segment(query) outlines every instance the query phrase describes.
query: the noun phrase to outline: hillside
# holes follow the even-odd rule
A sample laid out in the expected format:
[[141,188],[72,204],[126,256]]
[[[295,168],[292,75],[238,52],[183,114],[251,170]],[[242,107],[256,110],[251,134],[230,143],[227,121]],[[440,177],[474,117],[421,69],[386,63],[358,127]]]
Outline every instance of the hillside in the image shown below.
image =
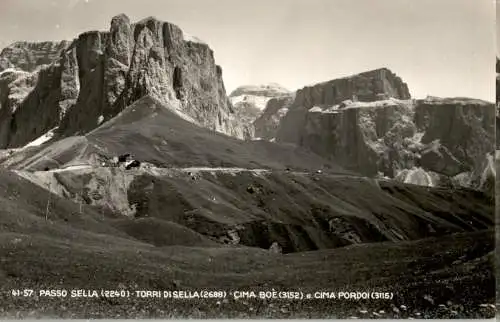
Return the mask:
[[[481,192],[464,189],[447,190],[364,178],[300,148],[261,141],[244,142],[194,125],[152,97],[144,97],[87,135],[52,141],[14,151],[2,164],[14,170],[0,172],[0,209],[3,267],[0,275],[7,289],[24,282],[35,287],[85,288],[194,290],[199,288],[229,291],[272,288],[314,292],[321,289],[363,289],[367,287],[394,292],[393,301],[329,301],[292,302],[252,300],[190,301],[175,304],[176,309],[157,299],[123,299],[37,300],[4,298],[4,314],[41,317],[107,317],[120,315],[130,317],[364,317],[484,317],[493,314],[489,304],[494,302],[492,266],[493,238],[493,202]],[[144,163],[138,168],[128,170],[110,163],[113,156],[128,152]],[[456,297],[453,292],[467,292],[474,297]]]
[[[198,194],[198,204],[207,184],[212,181],[209,192],[215,189],[213,176],[206,174],[199,185],[176,186],[184,198],[168,198],[155,187],[149,197],[147,212],[152,216],[130,218],[92,205],[83,206],[55,195],[51,196],[47,213],[48,192],[13,173],[2,171],[0,175],[0,229],[2,266],[0,276],[4,290],[21,287],[70,289],[163,290],[193,290],[206,289],[231,291],[240,290],[298,290],[304,292],[315,292],[319,290],[362,290],[370,289],[393,292],[395,297],[392,301],[370,301],[324,300],[296,301],[243,299],[237,300],[230,296],[223,300],[191,300],[173,301],[151,298],[147,299],[87,298],[76,299],[16,298],[2,291],[2,316],[76,318],[121,317],[332,317],[341,318],[352,317],[492,317],[493,311],[487,304],[494,302],[493,263],[493,234],[485,230],[402,242],[344,243],[352,246],[331,245],[312,252],[303,252],[308,248],[296,249],[286,256],[263,249],[269,245],[262,232],[254,231],[261,238],[257,247],[247,247],[250,235],[240,234],[241,243],[234,243],[229,233],[224,240],[209,234],[218,231],[207,221],[200,221],[175,204],[193,205]],[[456,217],[453,223],[446,223],[446,218],[463,208],[454,201],[466,200],[472,206],[474,194],[449,199],[455,210],[442,203],[447,193],[420,188],[383,185],[383,191],[400,191],[385,199],[357,199],[358,210],[368,215],[373,206],[386,207],[392,204],[417,214],[423,210],[438,211],[432,207],[442,207],[441,218],[427,218],[437,222],[436,227],[453,227],[457,231],[470,231],[491,225],[491,220],[477,214],[476,229]],[[304,231],[294,231],[293,227],[305,227],[311,236],[318,237],[312,222],[307,225],[291,225],[283,230],[277,224],[268,238],[280,241],[291,238],[298,247],[306,241]],[[277,213],[270,198],[264,198],[261,203],[268,208],[267,221],[297,220],[285,213]],[[406,223],[396,212],[391,225],[403,227],[421,219],[409,212]],[[337,211],[355,211],[353,200],[343,205],[332,199]],[[414,197],[430,194],[435,196],[418,208]],[[172,188],[172,179],[159,178],[157,187]],[[338,186],[339,180],[325,178],[317,184],[325,185]],[[349,179],[338,188],[345,195]],[[216,200],[227,201],[220,190]],[[298,199],[295,203],[305,205],[311,201]],[[249,192],[233,192],[241,198]],[[285,252],[292,250],[285,242],[283,246]],[[362,222],[353,222],[359,231]],[[219,213],[217,220],[228,218]],[[359,192],[355,179],[351,184]],[[169,213],[161,212],[168,205]],[[248,196],[243,203],[251,204]],[[187,221],[180,225],[183,215]]]
[[[239,87],[227,97],[220,66],[208,44],[198,38],[184,33],[178,26],[149,17],[133,24],[125,14],[113,17],[108,31],[85,32],[72,41],[34,43],[22,41],[6,47],[0,54],[0,318],[451,318],[492,318],[495,313],[495,229],[500,211],[495,211],[495,174],[499,161],[494,156],[495,109],[492,103],[464,97],[412,99],[407,83],[386,67],[307,86],[293,93],[277,84]],[[69,291],[68,295],[46,296],[44,291]]]

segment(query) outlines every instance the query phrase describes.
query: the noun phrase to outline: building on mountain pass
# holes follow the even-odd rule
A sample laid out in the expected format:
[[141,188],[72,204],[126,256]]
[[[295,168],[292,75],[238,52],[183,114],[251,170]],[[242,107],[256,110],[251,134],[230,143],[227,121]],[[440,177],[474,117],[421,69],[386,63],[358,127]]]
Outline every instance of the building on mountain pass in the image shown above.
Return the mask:
[[139,168],[141,164],[141,162],[137,160],[132,160],[125,163],[125,169],[128,170],[132,169],[133,168]]

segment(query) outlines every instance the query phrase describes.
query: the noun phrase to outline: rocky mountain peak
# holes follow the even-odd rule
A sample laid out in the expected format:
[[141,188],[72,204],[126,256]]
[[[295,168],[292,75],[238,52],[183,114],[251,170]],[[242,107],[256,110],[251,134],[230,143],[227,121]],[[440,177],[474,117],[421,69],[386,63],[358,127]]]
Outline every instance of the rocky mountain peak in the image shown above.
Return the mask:
[[346,100],[363,101],[375,101],[389,98],[404,99],[410,99],[411,97],[407,84],[403,82],[401,78],[387,68],[377,69],[357,74],[320,83],[300,89],[297,94],[294,106],[299,107],[310,108],[321,105],[334,105]]
[[271,98],[284,95],[288,95],[292,92],[278,83],[266,83],[268,84],[254,85],[246,85],[240,86],[231,92],[229,96],[230,98],[239,96],[244,95],[250,95],[267,97],[271,97]]
[[4,48],[0,54],[0,72],[9,69],[17,69],[29,72],[33,71],[38,67],[42,65],[50,64],[58,60],[62,51],[72,42],[64,40],[65,41],[56,41],[34,42],[18,41]]
[[[480,100],[460,97],[448,98],[429,97],[421,100],[412,100],[407,84],[386,67],[366,72],[305,87],[298,91],[294,100],[283,105],[276,105],[276,112],[266,119],[279,119],[279,127],[273,124],[271,132],[261,131],[268,137],[275,136],[277,141],[290,143],[307,148],[323,156],[331,158],[348,168],[369,176],[382,176],[419,184],[424,181],[433,186],[439,182],[451,182],[476,188],[481,186],[484,169],[488,167],[488,155],[492,155],[495,139],[494,104]],[[276,116],[280,110],[284,116]]]
[[[0,113],[0,148],[20,146],[57,127],[58,135],[64,136],[88,132],[104,121],[113,117],[127,106],[145,95],[149,95],[176,108],[180,114],[184,114],[198,125],[233,136],[242,137],[242,133],[231,116],[233,108],[226,95],[222,79],[222,69],[215,64],[214,53],[207,44],[195,41],[189,36],[187,40],[179,26],[150,17],[133,24],[124,13],[112,18],[109,31],[91,31],[83,33],[71,42],[20,43],[4,49],[0,57],[0,65],[4,69],[13,67],[36,73],[29,85],[10,82],[2,87],[0,95],[2,109]],[[24,96],[20,99],[12,100],[10,96],[22,92]],[[34,67],[41,64],[49,64],[36,72]],[[24,86],[20,91],[19,86]]]
[[229,98],[235,110],[235,118],[239,120],[243,127],[245,138],[249,139],[260,136],[256,135],[256,129],[254,122],[263,115],[268,106],[270,101],[277,98],[289,97],[294,94],[289,90],[277,83],[266,83],[268,84],[254,85],[248,85],[240,86],[231,92]]

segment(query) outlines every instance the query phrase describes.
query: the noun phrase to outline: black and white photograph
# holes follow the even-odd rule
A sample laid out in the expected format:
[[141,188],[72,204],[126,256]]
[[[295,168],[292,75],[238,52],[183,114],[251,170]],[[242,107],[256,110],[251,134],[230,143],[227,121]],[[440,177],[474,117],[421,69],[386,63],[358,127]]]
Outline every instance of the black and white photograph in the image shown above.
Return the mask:
[[499,127],[500,45],[496,3],[492,0],[0,0],[0,319],[490,319],[496,317],[495,222],[500,212],[495,211],[496,170],[500,166]]
[[[496,68],[496,140],[495,167],[496,172],[500,169],[500,140],[498,139],[500,136],[500,23],[498,23],[498,18],[500,15],[500,1],[496,0],[496,5]],[[497,205],[495,208],[495,219],[496,241],[496,260],[495,264],[496,288],[496,302],[497,312],[500,305],[500,286],[499,281],[500,271],[500,257],[498,254],[498,249],[500,249],[500,209]],[[500,206],[500,180],[495,176],[496,180],[495,181],[495,204]],[[496,312],[496,319],[499,320],[500,315]]]

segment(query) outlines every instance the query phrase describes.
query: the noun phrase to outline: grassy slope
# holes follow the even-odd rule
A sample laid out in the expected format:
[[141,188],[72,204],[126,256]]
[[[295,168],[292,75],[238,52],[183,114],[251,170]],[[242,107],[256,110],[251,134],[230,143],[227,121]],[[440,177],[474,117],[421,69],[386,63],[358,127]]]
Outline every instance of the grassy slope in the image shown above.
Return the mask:
[[[276,317],[299,316],[324,317],[346,317],[360,314],[360,309],[365,308],[374,311],[385,310],[385,317],[422,314],[432,317],[452,316],[452,310],[457,311],[456,317],[483,317],[492,316],[479,305],[494,302],[494,278],[492,273],[493,239],[486,231],[434,240],[396,244],[368,244],[337,249],[300,254],[276,255],[257,249],[163,247],[153,248],[138,244],[133,247],[112,241],[96,247],[80,242],[78,234],[70,244],[53,237],[1,234],[2,282],[2,306],[7,312],[35,310],[38,315],[54,313],[62,317],[72,314],[79,317],[116,317],[118,313],[128,317],[155,315],[169,316],[175,308],[180,316],[255,316],[270,315]],[[368,289],[395,292],[394,301],[312,301],[288,302],[272,301],[275,307],[257,300],[235,301],[231,298],[220,308],[214,300],[199,301],[195,300],[176,301],[153,299],[144,300],[64,299],[16,299],[8,295],[8,290],[13,287],[40,289],[48,288],[117,289],[122,287],[131,290],[143,289],[154,290],[192,289],[239,290],[299,290],[303,291],[336,290],[364,291]],[[411,312],[395,314],[391,306],[405,304]],[[447,250],[436,254],[436,247]],[[439,304],[445,304],[447,308],[439,309]],[[426,300],[429,295],[434,303]]]
[[[0,172],[0,279],[2,287],[0,311],[4,316],[67,317],[307,317],[378,317],[371,312],[383,310],[382,317],[491,317],[494,311],[479,305],[494,302],[492,210],[478,194],[462,191],[449,192],[403,185],[381,184],[382,190],[362,178],[341,179],[337,177],[306,175],[295,177],[291,174],[277,173],[266,179],[249,176],[206,177],[189,184],[189,178],[161,179],[150,196],[135,192],[135,198],[147,203],[151,217],[133,221],[124,220],[87,205],[80,214],[79,205],[52,195],[48,220],[44,220],[48,192],[8,172]],[[61,147],[57,144],[33,150],[32,164],[43,168],[42,156],[52,156],[60,161],[98,151],[110,156],[130,151],[144,160],[166,166],[212,166],[312,170],[324,167],[331,173],[344,174],[348,172],[331,163],[300,149],[263,142],[242,142],[195,127],[146,98],[125,110],[123,114],[101,127],[87,136],[88,146]],[[428,222],[441,225],[446,233],[461,231],[465,233],[413,241],[364,244],[341,248],[279,255],[257,248],[218,245],[178,218],[186,213],[185,205],[192,208],[187,214],[202,208],[202,218],[233,224],[244,222],[245,215],[278,222],[287,221],[296,226],[312,225],[314,217],[309,211],[314,207],[322,216],[336,214],[364,217],[398,229],[409,237],[418,238]],[[64,288],[191,289],[210,288],[231,290],[266,289],[337,290],[343,288],[364,290],[368,287],[393,291],[397,297],[392,301],[353,302],[320,300],[295,302],[229,301],[198,301],[90,299],[15,299],[7,290],[25,288]],[[394,305],[407,305],[408,311],[395,312]],[[247,185],[256,185],[258,193],[247,193]],[[214,196],[222,203],[214,204],[208,201]]]
[[[175,224],[162,221],[140,220],[140,226],[148,228],[152,224],[158,229],[179,231],[185,239],[180,241],[197,247],[169,246],[175,239],[147,240],[128,236],[126,225],[87,206],[82,214],[78,214],[78,204],[53,196],[49,220],[44,220],[46,195],[42,190],[8,172],[1,172],[0,189],[0,248],[2,289],[0,303],[5,316],[64,317],[177,317],[182,316],[205,317],[336,317],[363,316],[362,309],[367,309],[370,316],[377,317],[370,312],[384,310],[383,317],[425,316],[430,317],[491,317],[492,310],[479,305],[494,302],[494,281],[492,266],[494,241],[491,230],[409,242],[364,244],[335,249],[279,255],[258,248],[240,247],[217,247],[202,237]],[[332,290],[365,290],[369,287],[394,292],[396,297],[393,301],[373,301],[367,302],[319,300],[295,302],[291,301],[229,300],[218,304],[215,300],[185,300],[179,301],[152,299],[16,299],[7,292],[13,288],[84,288],[102,288],[110,289],[125,288],[130,290],[185,289],[268,290],[272,287],[278,289],[299,289],[303,291]],[[408,311],[394,312],[393,304],[408,306]],[[427,295],[431,297],[433,304],[426,300]]]
[[[493,226],[493,206],[484,195],[465,190],[447,191],[397,183],[380,183],[364,178],[322,174],[293,173],[284,171],[262,174],[243,172],[237,174],[201,172],[193,178],[189,173],[175,172],[161,176],[152,176],[139,170],[110,172],[93,169],[82,171],[57,172],[57,181],[51,181],[53,191],[59,181],[78,201],[81,191],[85,191],[83,199],[114,206],[120,203],[120,209],[136,208],[135,217],[143,220],[120,220],[115,223],[130,236],[158,244],[179,242],[183,239],[163,236],[164,231],[174,232],[181,237],[185,228],[216,240],[230,238],[229,231],[237,231],[241,244],[269,249],[273,242],[278,242],[285,253],[337,247],[347,244],[354,234],[359,242],[368,242],[410,240],[458,232],[482,230]],[[93,177],[92,190],[80,189]],[[117,189],[123,181],[131,181],[127,188]],[[118,175],[128,175],[130,179],[112,179]],[[51,174],[42,171],[38,174],[42,177]]]
[[325,167],[336,173],[347,173],[347,171],[333,163],[302,149],[292,146],[275,144],[263,141],[253,141],[245,142],[198,127],[182,119],[149,97],[145,97],[130,106],[119,115],[94,131],[87,136],[90,141],[116,154],[131,152],[139,159],[167,167],[174,166],[186,167],[195,166],[261,168],[283,169],[289,167],[299,170],[303,169],[314,170]]

